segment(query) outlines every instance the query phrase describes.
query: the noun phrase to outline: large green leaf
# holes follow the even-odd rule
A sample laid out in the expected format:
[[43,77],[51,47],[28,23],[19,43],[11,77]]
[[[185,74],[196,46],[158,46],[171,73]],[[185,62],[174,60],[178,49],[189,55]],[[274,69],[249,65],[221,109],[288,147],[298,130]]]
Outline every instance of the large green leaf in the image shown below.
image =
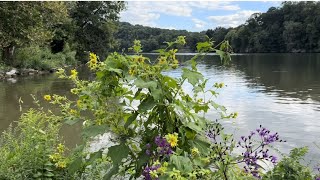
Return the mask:
[[186,68],[183,68],[182,78],[186,78],[190,84],[194,85],[193,86],[197,84],[200,81],[204,79],[203,75],[200,73],[196,71],[190,70]]
[[193,168],[192,169],[192,164],[191,160],[187,157],[182,156],[172,155],[170,158],[170,162],[179,170],[185,173],[191,172]]
[[137,116],[138,116],[138,112],[136,112],[130,116],[127,120],[124,126],[126,128],[131,124],[132,124],[133,121],[136,120]]
[[126,145],[123,143],[121,143],[121,144],[113,146],[108,149],[108,155],[111,159],[113,161],[113,165],[117,165],[120,164],[120,163],[122,159],[127,157],[130,151],[130,148]]
[[147,82],[139,78],[140,79],[135,80],[135,85],[139,88],[156,89],[157,87],[157,82],[155,81],[149,81]]
[[78,157],[78,158],[72,161],[72,162],[68,167],[68,172],[71,174],[73,174],[82,168],[83,164],[83,162],[82,157]]
[[138,111],[140,112],[144,112],[148,110],[153,108],[156,104],[156,103],[153,98],[152,96],[148,96],[147,98],[142,101],[138,107]]

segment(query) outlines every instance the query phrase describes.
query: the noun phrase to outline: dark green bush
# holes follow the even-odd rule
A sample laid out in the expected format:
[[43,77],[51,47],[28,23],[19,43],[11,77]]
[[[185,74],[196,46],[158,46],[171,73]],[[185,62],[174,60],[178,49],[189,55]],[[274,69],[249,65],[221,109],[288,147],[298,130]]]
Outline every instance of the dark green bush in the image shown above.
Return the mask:
[[53,54],[49,48],[47,47],[32,46],[20,48],[18,49],[17,50],[15,57],[15,61],[14,65],[17,67],[24,68],[32,68],[40,70],[48,70],[50,69],[62,67],[66,65],[73,65],[76,63],[75,56],[76,51],[72,51],[68,45],[66,45],[63,51],[58,53]]

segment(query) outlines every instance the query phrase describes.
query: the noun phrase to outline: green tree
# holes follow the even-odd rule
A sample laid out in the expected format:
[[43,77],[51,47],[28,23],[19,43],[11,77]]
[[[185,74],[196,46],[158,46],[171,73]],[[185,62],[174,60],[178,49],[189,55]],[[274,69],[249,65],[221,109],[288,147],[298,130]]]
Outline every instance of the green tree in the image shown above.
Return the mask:
[[57,24],[61,24],[67,20],[68,16],[66,7],[64,2],[0,2],[0,48],[2,51],[2,59],[6,64],[10,65],[14,64],[14,54],[16,47],[18,47],[33,43],[43,44],[52,38],[53,34],[53,29]]
[[80,1],[82,2],[77,2],[71,12],[71,16],[76,27],[75,28],[74,41],[76,45],[77,55],[77,59],[84,59],[84,56],[88,54],[87,52],[93,52],[97,54],[102,58],[106,56],[109,51],[114,48],[115,42],[113,35],[116,29],[115,23],[119,18],[119,12],[125,9],[125,3],[120,1],[98,2],[84,1]]

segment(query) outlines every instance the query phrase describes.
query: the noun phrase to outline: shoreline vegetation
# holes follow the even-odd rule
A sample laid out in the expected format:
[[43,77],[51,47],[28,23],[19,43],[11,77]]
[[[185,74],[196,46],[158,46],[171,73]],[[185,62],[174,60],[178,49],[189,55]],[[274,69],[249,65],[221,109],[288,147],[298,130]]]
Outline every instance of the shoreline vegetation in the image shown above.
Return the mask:
[[[237,53],[320,53],[320,2],[289,2],[284,2],[278,7],[270,7],[267,12],[254,14],[243,24],[233,28],[218,27],[199,32],[189,32],[185,30],[172,30],[135,25],[125,22],[119,22],[118,14],[125,9],[125,2],[1,2],[0,13],[4,19],[0,21],[0,30],[1,34],[0,41],[0,64],[19,69],[28,68],[49,70],[76,63],[86,62],[89,52],[95,52],[99,57],[104,58],[111,52],[117,51],[127,53],[131,43],[136,39],[140,40],[143,47],[143,52],[153,52],[166,46],[165,42],[169,42],[178,36],[186,36],[187,43],[178,52],[196,53],[196,43],[210,38],[215,40],[215,44],[219,44],[224,40],[228,40],[232,47],[232,52]],[[38,16],[37,14],[46,12],[46,16]],[[13,11],[9,11],[13,7],[18,7]]]

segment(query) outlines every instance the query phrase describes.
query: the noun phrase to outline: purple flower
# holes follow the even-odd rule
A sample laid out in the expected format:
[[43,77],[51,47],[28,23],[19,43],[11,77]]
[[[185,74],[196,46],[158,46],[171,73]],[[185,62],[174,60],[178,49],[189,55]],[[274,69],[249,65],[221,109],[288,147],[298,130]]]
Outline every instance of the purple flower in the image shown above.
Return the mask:
[[[270,157],[268,153],[269,149],[268,150],[266,145],[276,142],[283,142],[279,138],[278,132],[273,134],[268,130],[260,125],[260,128],[256,129],[257,135],[255,132],[251,131],[249,135],[247,137],[243,136],[239,137],[241,138],[239,142],[238,143],[238,147],[242,147],[245,151],[242,155],[242,160],[238,162],[241,163],[241,162],[245,163],[244,170],[247,172],[251,173],[254,177],[261,178],[261,177],[258,172],[260,172],[258,170],[260,166],[258,164],[258,160],[267,160],[273,163],[274,164],[276,164],[277,160],[276,156],[271,155]],[[251,138],[253,138],[255,134],[260,140],[260,144],[257,145],[259,146],[253,146],[253,145],[255,141]]]
[[161,165],[156,165],[158,166],[150,166],[152,167],[146,166],[142,174],[143,175],[145,180],[152,180],[152,178],[150,174],[150,171],[156,170],[161,167],[159,166]]

